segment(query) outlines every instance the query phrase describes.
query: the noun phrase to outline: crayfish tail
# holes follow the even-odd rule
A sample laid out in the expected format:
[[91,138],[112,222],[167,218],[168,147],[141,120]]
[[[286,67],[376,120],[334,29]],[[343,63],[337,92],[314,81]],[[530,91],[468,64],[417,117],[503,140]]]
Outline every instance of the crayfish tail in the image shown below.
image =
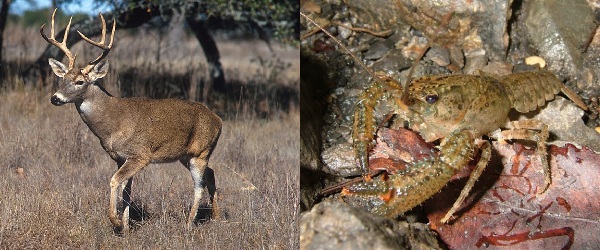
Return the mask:
[[588,108],[587,106],[580,97],[572,90],[565,86],[564,85],[561,89],[561,92],[566,95],[569,99],[579,107],[587,112]]

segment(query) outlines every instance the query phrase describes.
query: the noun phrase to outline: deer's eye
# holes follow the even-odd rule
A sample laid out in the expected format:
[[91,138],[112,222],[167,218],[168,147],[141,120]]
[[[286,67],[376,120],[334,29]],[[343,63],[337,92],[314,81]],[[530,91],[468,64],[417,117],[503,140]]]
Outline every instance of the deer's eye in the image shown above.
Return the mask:
[[84,83],[84,81],[76,81],[75,84],[78,85],[83,85]]

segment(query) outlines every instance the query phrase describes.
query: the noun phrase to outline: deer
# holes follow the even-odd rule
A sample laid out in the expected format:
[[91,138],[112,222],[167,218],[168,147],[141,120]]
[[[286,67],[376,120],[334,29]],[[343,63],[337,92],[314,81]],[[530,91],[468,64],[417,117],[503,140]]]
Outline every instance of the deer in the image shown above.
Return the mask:
[[[56,59],[49,58],[49,63],[54,74],[60,78],[57,90],[49,100],[55,106],[73,103],[82,120],[99,140],[102,147],[117,164],[117,170],[110,180],[110,196],[108,216],[116,234],[127,234],[129,230],[129,207],[131,203],[131,189],[133,177],[151,163],[165,163],[179,161],[190,171],[194,185],[193,203],[186,224],[188,228],[195,222],[204,188],[208,190],[210,197],[209,206],[213,208],[212,215],[217,215],[215,198],[216,186],[212,169],[208,168],[208,161],[216,145],[222,130],[222,121],[220,117],[203,104],[177,99],[151,99],[140,97],[121,98],[113,96],[98,81],[108,74],[109,62],[104,60],[112,48],[116,25],[114,17],[109,45],[106,45],[106,22],[101,13],[99,14],[102,26],[100,42],[95,42],[77,30],[82,39],[94,46],[102,49],[101,54],[82,68],[75,68],[76,55],[72,53],[66,44],[72,17],[66,27],[62,42],[58,42],[55,37],[54,24],[55,9],[52,15],[50,37],[46,36],[44,30],[45,22],[40,29],[41,36],[49,43],[59,48],[69,60],[68,67]],[[119,219],[117,208],[118,194],[122,193],[122,215]]]

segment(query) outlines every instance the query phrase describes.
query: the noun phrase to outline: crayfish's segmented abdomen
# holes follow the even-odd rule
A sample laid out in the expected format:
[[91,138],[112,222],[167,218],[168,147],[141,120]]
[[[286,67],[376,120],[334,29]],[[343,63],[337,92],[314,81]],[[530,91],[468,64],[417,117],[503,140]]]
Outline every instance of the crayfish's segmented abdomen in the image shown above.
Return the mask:
[[515,109],[519,112],[524,113],[532,111],[544,105],[546,102],[551,100],[563,89],[564,85],[554,74],[548,71],[542,70],[541,71],[525,72],[517,73],[508,75],[501,78],[500,81],[507,91],[513,107]]
[[383,178],[373,180],[361,183],[354,184],[343,189],[342,194],[348,196],[372,196],[379,197],[383,203],[375,207],[372,212],[385,217],[392,218],[409,210],[420,204],[441,190],[458,170],[467,164],[473,152],[474,145],[472,137],[468,131],[457,132],[442,140],[440,147],[440,157],[430,158],[413,163],[410,172],[399,174],[389,175],[387,179]]

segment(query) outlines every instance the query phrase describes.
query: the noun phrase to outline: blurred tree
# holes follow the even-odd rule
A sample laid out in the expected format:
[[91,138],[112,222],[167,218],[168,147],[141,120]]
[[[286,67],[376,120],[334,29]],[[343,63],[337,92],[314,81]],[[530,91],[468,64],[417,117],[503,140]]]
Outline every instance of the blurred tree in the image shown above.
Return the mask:
[[[50,9],[37,9],[35,10],[28,10],[23,13],[19,20],[21,24],[27,27],[34,27],[38,28],[43,23],[48,23],[48,17],[52,12],[53,9],[49,10]],[[88,14],[80,13],[74,13],[71,15],[66,15],[60,10],[56,12],[55,20],[58,24],[62,24],[66,25],[66,24],[71,16],[74,23],[89,18]]]
[[[114,12],[103,14],[109,20],[115,18],[117,22],[117,29],[134,28],[146,23],[155,18],[169,19],[176,13],[183,15],[199,42],[206,56],[213,88],[218,91],[226,91],[225,77],[222,69],[216,44],[209,31],[215,29],[228,31],[235,30],[242,31],[265,41],[269,47],[271,38],[286,42],[299,41],[299,1],[293,0],[247,0],[235,1],[217,0],[213,1],[193,0],[95,0],[96,6],[110,6]],[[47,61],[49,57],[59,60],[64,56],[60,50],[50,44],[36,62],[23,72],[24,81],[35,84],[35,79],[41,79],[45,83],[44,77],[49,70]],[[94,36],[100,34],[100,27],[91,24],[98,22],[97,17],[73,23],[71,29],[78,30],[87,35]],[[69,36],[67,43],[69,47],[81,40],[81,36]],[[76,3],[72,0],[55,0],[58,7],[66,3]],[[61,37],[65,30],[61,30],[56,36]]]
[[[4,30],[5,28],[8,15],[8,11],[10,6],[10,0],[2,0],[2,6],[0,6],[0,69],[4,68],[3,67],[2,61],[3,57],[2,56],[3,52]],[[3,74],[4,73],[0,72],[0,82],[2,82],[3,78]]]

